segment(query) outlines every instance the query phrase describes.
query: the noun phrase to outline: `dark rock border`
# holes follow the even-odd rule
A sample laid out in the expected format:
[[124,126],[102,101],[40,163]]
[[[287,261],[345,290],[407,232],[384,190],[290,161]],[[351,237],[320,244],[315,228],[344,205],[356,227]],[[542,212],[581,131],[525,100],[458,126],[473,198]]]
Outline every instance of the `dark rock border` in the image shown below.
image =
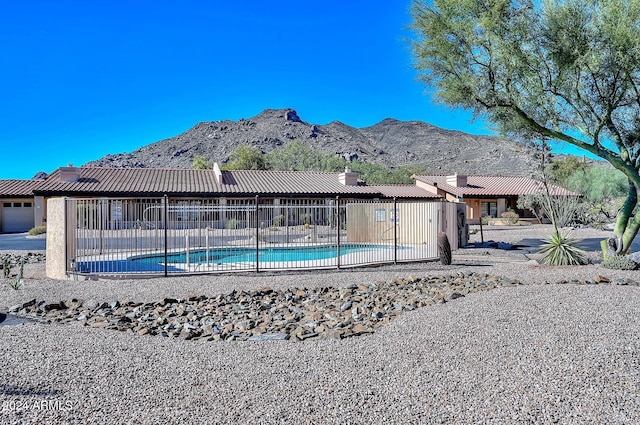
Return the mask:
[[[10,307],[9,312],[43,321],[64,323],[81,322],[84,326],[114,330],[141,335],[152,335],[204,341],[231,340],[284,340],[301,341],[325,338],[344,338],[372,333],[401,314],[418,308],[452,301],[472,293],[502,287],[510,287],[522,285],[519,281],[486,274],[460,272],[456,275],[397,279],[390,281],[341,287],[299,288],[277,291],[267,287],[251,291],[236,291],[211,297],[196,295],[181,299],[167,298],[149,303],[112,301],[102,302],[94,300],[47,301],[34,299],[28,302]],[[557,283],[572,284],[609,284],[638,286],[638,282],[620,279],[612,281],[601,275],[585,281],[563,281]]]

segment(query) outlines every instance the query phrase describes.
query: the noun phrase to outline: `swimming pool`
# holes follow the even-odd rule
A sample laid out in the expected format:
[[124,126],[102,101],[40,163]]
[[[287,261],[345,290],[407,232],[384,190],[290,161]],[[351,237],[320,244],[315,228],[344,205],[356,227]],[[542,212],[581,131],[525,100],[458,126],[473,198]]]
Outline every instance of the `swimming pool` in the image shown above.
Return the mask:
[[[341,257],[350,254],[360,253],[364,255],[375,252],[379,254],[390,256],[393,254],[393,246],[389,245],[355,244],[341,244],[338,251],[338,245],[328,245],[281,247],[262,247],[258,250],[253,247],[232,247],[204,249],[198,248],[189,251],[188,257],[185,251],[167,253],[166,262],[169,271],[184,271],[190,267],[205,266],[243,265],[248,268],[257,263],[270,263],[291,264],[310,263],[325,260],[336,259],[339,251]],[[91,261],[78,261],[77,270],[81,273],[156,272],[164,270],[165,258],[164,254],[139,255],[123,259]]]
[[[320,260],[338,257],[338,245],[324,245],[322,246],[288,247],[273,247],[260,249],[241,247],[214,248],[209,250],[207,255],[207,250],[189,251],[189,264],[222,263],[235,263],[256,262],[258,258],[260,262],[294,262]],[[340,245],[340,255],[344,255],[357,252],[365,252],[373,249],[377,250],[392,249],[392,246],[379,246],[352,244]],[[178,264],[187,263],[187,256],[185,252],[181,252],[167,255],[167,264]],[[159,260],[164,262],[164,256],[158,256]]]

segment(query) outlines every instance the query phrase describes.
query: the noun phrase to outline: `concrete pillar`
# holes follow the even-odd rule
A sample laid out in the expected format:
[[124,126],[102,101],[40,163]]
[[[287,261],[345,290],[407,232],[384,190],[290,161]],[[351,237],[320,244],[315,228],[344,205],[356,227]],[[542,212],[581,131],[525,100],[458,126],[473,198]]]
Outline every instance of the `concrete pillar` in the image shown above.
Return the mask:
[[67,261],[66,254],[66,231],[65,198],[52,198],[47,201],[46,264],[46,276],[53,279],[67,279],[66,266]]

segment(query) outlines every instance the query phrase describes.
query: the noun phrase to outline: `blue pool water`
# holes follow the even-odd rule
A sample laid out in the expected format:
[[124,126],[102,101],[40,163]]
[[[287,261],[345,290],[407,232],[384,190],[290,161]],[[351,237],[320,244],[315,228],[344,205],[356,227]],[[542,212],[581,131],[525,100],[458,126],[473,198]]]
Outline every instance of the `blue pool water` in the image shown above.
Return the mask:
[[[292,262],[309,261],[336,258],[338,254],[337,245],[328,245],[326,246],[261,248],[257,253],[255,248],[238,247],[214,248],[209,250],[207,260],[207,249],[201,249],[190,251],[189,256],[189,263],[193,265],[200,264],[217,264],[240,263],[256,263],[256,258],[259,258],[259,262]],[[83,262],[78,262],[77,267],[78,271],[82,273],[150,272],[159,272],[164,271],[165,254],[138,256],[122,260]],[[346,244],[340,246],[340,255],[359,252],[393,250],[393,246]],[[183,270],[170,264],[183,264],[187,262],[185,251],[167,254],[168,271],[180,271]]]
[[[336,245],[330,245],[328,246],[296,247],[287,248],[285,247],[261,248],[257,253],[255,248],[238,247],[236,248],[215,248],[209,250],[209,263],[214,264],[256,262],[256,257],[261,262],[287,262],[321,260],[338,257],[338,250]],[[343,255],[356,252],[391,249],[392,247],[350,244],[340,246],[340,254]],[[190,252],[188,261],[192,264],[203,264],[207,262],[207,250],[195,250]],[[186,263],[186,252],[168,254],[167,261],[170,264],[181,263]],[[156,257],[161,261],[164,261],[164,255]],[[150,257],[145,257],[144,260],[148,259]]]

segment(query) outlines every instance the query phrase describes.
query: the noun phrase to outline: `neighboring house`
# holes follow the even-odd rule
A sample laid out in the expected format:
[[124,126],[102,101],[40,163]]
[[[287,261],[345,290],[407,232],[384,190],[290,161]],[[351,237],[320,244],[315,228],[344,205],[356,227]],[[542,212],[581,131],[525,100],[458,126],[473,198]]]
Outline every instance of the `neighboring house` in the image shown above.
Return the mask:
[[[7,199],[2,213],[7,215],[2,231],[7,232],[25,231],[37,225],[46,224],[46,200],[52,197],[158,199],[166,197],[170,204],[192,204],[202,202],[212,205],[239,205],[254,202],[257,195],[260,199],[261,204],[286,205],[317,205],[330,204],[338,198],[344,201],[353,200],[374,200],[384,198],[396,198],[400,200],[414,200],[443,201],[441,196],[413,185],[368,185],[358,180],[358,175],[347,170],[341,173],[319,172],[246,170],[232,171],[222,171],[216,166],[214,170],[136,168],[61,167],[43,180],[0,180],[0,197]],[[119,215],[122,211],[111,211],[110,215]]]
[[[519,196],[539,193],[545,190],[541,182],[527,177],[511,176],[455,175],[416,175],[412,176],[416,181],[417,187],[441,196],[451,202],[463,202],[467,204],[467,223],[478,223],[480,217],[499,217],[504,212],[510,209],[514,210],[522,217],[533,217],[532,212],[528,210],[524,211],[517,208],[517,201]],[[579,195],[559,186],[549,185],[550,195],[577,196]]]
[[[33,190],[44,182],[41,180],[0,180],[0,233],[14,233],[27,231],[34,227],[36,223],[36,216],[41,217],[44,212],[41,204],[35,206]],[[42,224],[40,219],[37,224]]]

